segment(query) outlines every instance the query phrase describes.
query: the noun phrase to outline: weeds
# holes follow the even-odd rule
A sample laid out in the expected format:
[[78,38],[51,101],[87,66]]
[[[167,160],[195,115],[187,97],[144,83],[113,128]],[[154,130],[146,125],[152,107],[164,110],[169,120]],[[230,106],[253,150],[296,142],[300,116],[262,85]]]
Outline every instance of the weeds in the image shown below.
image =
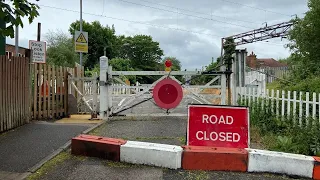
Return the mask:
[[272,109],[269,102],[265,100],[259,99],[249,104],[247,100],[239,101],[240,105],[246,105],[250,107],[250,121],[251,129],[254,129],[256,133],[258,132],[261,137],[259,140],[267,149],[272,150],[293,153],[309,155],[311,156],[320,155],[320,127],[319,120],[317,120],[310,118],[301,117],[301,118],[290,116],[277,116],[274,109]]

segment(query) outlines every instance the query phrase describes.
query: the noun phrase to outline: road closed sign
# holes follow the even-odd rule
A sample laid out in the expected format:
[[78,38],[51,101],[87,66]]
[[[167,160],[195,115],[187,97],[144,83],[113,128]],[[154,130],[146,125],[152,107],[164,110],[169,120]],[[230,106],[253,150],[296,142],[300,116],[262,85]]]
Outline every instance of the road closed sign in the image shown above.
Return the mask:
[[235,148],[249,148],[249,109],[246,107],[218,106],[210,105],[189,105],[188,110],[187,145],[196,146],[224,147]]
[[31,58],[33,63],[46,63],[46,42],[39,41],[29,40],[29,48],[31,51]]

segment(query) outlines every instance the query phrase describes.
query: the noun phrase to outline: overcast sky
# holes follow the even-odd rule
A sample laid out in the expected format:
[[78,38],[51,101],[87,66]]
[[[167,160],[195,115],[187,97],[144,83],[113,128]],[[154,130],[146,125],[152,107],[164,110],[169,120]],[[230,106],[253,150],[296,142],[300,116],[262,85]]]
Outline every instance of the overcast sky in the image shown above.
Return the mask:
[[[196,69],[209,64],[213,56],[215,60],[220,54],[221,38],[232,35],[249,31],[255,28],[263,27],[267,21],[268,25],[289,21],[295,14],[302,18],[307,9],[307,0],[270,0],[266,1],[256,0],[148,0],[83,0],[83,19],[90,22],[97,20],[104,25],[115,25],[116,33],[119,34],[131,35],[142,34],[151,35],[155,41],[158,41],[166,56],[176,56],[182,63],[183,69]],[[42,27],[42,33],[41,40],[45,40],[45,34],[49,31],[61,30],[67,33],[70,24],[79,19],[80,0],[40,0],[38,3],[40,7],[40,15],[31,25],[25,20],[24,28],[19,31],[19,46],[28,47],[28,40],[36,40],[37,27],[37,23],[41,21]],[[253,51],[260,58],[272,58],[277,59],[289,56],[289,51],[283,47],[287,42],[286,40],[276,39],[272,39],[267,42],[259,42],[236,47],[239,48],[246,48],[249,53]],[[14,40],[7,38],[7,43],[14,44]]]

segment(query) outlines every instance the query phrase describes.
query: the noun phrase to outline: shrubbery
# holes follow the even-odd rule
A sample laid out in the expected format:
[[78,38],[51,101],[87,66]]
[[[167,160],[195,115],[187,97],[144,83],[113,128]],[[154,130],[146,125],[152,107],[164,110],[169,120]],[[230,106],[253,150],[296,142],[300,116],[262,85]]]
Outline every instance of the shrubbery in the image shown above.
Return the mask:
[[[248,105],[250,108],[250,124],[252,129],[257,129],[261,137],[261,142],[265,147],[266,149],[271,150],[284,152],[301,154],[314,156],[315,155],[320,156],[320,127],[319,120],[314,120],[311,118],[302,118],[302,123],[303,124],[299,125],[299,118],[291,117],[290,118],[284,117],[277,117],[273,112],[270,105],[270,102],[264,101],[264,106],[262,109],[262,100],[260,99],[259,101],[252,103],[252,101],[249,105],[247,101],[238,102],[242,105]],[[269,106],[266,106],[266,103],[269,103]]]

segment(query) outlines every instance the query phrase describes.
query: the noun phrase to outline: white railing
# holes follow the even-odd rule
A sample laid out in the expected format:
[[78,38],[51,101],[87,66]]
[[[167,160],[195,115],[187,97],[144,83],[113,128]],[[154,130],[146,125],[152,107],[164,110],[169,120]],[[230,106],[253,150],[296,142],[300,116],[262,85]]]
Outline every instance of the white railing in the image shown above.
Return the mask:
[[308,92],[304,92],[277,90],[271,90],[267,89],[266,93],[264,94],[259,93],[256,88],[252,88],[246,87],[248,88],[237,88],[237,100],[247,100],[247,105],[251,106],[254,103],[260,102],[259,104],[264,111],[270,108],[271,112],[278,117],[285,118],[290,118],[295,117],[299,119],[300,126],[302,118],[307,118],[320,119],[320,94],[316,93]]

